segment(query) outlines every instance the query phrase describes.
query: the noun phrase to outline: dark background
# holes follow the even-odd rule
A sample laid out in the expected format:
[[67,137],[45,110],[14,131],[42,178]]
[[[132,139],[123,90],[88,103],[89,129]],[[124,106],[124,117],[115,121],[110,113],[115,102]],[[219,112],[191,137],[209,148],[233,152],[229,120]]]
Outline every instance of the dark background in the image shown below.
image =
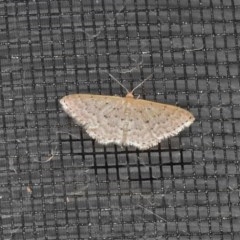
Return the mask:
[[[45,239],[81,239],[212,240],[240,240],[240,179],[239,175],[240,115],[239,72],[240,0],[127,0],[11,1],[0,1],[0,200],[0,240]],[[112,145],[105,147],[95,142],[63,112],[59,104],[59,98],[71,93],[92,93],[125,96],[125,91],[108,77],[110,72],[130,90],[153,72],[153,77],[134,93],[143,98],[180,106],[192,112],[196,119],[193,125],[176,136],[147,151],[139,151],[132,147],[123,148]]]

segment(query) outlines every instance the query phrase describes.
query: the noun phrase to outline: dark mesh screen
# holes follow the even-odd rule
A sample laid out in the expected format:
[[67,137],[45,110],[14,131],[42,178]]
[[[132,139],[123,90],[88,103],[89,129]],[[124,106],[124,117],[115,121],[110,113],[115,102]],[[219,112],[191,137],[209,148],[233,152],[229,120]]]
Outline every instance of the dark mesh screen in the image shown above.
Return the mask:
[[[240,7],[239,0],[104,0],[13,1],[1,0],[0,5],[0,171],[0,240],[51,239],[75,240],[79,239],[196,240],[240,240],[240,179],[239,175],[240,115],[239,71]],[[125,90],[109,78],[109,72],[121,81],[127,88],[131,89],[152,73],[153,77],[134,93],[142,98],[180,106],[192,112],[196,119],[193,125],[176,136],[164,141],[158,146],[146,151],[139,151],[132,147],[123,148],[112,145],[104,147],[93,140],[63,112],[59,104],[59,98],[72,93],[89,93],[125,96]]]

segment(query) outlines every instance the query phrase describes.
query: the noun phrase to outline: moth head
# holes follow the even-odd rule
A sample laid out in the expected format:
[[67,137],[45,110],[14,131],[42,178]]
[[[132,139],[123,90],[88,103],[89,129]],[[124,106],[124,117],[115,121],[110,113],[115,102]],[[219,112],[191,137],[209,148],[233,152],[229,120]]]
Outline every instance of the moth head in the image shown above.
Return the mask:
[[151,78],[152,78],[153,74],[151,74],[145,79],[130,91],[118,80],[112,75],[109,73],[109,76],[115,81],[122,87],[126,90],[127,94],[126,97],[131,97],[131,98],[135,97],[133,95],[134,91],[142,85],[148,80]]

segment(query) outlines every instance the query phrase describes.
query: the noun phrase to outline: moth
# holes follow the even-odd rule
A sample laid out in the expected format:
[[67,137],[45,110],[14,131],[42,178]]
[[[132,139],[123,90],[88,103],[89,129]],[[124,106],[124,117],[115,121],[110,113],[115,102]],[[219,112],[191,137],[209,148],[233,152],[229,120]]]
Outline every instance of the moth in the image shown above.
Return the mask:
[[128,91],[117,79],[110,75],[113,79],[121,85],[127,92],[125,97],[103,95],[85,94],[74,94],[63,97],[60,101],[60,103],[63,109],[76,123],[84,128],[89,135],[91,137],[101,144],[105,145],[110,144],[116,144],[120,146],[133,146],[141,150],[145,150],[157,145],[159,143],[164,139],[177,135],[183,129],[190,126],[195,120],[194,116],[187,110],[171,105],[141,99],[133,97],[133,92],[146,81],[149,77],[144,80],[131,91]]

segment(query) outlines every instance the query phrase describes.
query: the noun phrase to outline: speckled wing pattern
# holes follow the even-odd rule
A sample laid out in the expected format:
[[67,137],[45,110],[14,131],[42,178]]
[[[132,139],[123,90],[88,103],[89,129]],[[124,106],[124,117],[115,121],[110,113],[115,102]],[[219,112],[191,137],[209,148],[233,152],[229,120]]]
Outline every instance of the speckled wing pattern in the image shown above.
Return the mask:
[[66,96],[60,100],[62,106],[66,113],[70,115],[75,121],[78,124],[84,127],[89,135],[100,143],[105,144],[115,143],[116,144],[121,145],[122,141],[121,138],[122,134],[122,130],[125,123],[121,118],[121,115],[124,119],[125,109],[123,98],[115,96],[89,95],[91,94],[75,94]]
[[128,109],[127,107],[128,115],[128,128],[126,140],[126,145],[131,145],[135,146],[140,149],[147,149],[158,144],[163,140],[171,136],[177,135],[180,131],[189,126],[193,123],[194,119],[193,115],[189,112],[181,108],[167,104],[163,104],[145,100],[139,99],[128,99]]
[[191,125],[194,120],[193,114],[181,108],[171,105],[158,103],[141,99],[136,99],[129,97],[125,97],[83,94],[73,94],[62,98],[60,102],[65,112],[73,118],[77,124],[83,126],[88,134],[102,144],[108,144],[113,143],[122,146],[134,146],[141,150],[148,149],[151,147],[156,145],[164,139],[177,134],[183,129]]

